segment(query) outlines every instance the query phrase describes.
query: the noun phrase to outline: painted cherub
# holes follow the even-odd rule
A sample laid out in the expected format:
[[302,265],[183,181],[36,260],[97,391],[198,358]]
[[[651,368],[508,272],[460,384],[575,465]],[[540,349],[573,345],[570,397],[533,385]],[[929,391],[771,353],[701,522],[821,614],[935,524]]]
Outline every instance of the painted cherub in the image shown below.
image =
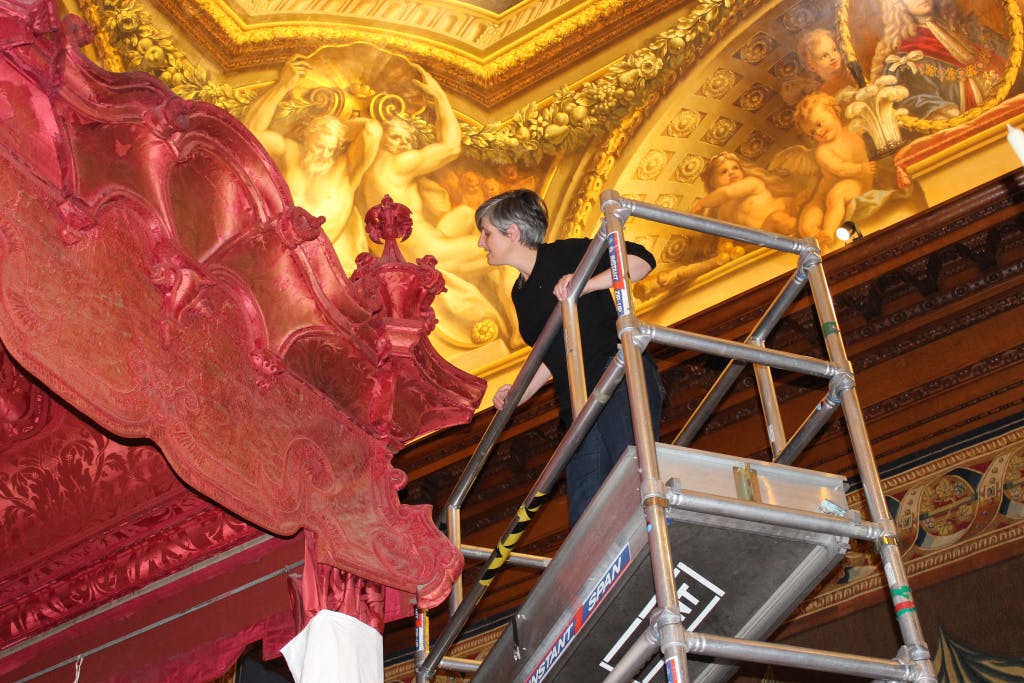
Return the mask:
[[706,212],[714,218],[726,222],[788,235],[797,235],[797,219],[790,211],[791,198],[773,193],[774,178],[764,169],[744,164],[736,154],[729,152],[721,152],[710,159],[702,175],[707,194],[694,202],[691,210],[695,213]]
[[842,55],[832,32],[823,28],[817,28],[809,31],[801,38],[797,46],[797,54],[804,65],[822,81],[818,89],[822,91],[833,95],[843,88],[856,85],[854,80],[843,59]]
[[833,240],[835,230],[843,222],[848,202],[872,188],[877,164],[870,160],[865,140],[842,123],[840,103],[832,96],[820,91],[805,96],[798,104],[794,116],[795,122],[815,144],[814,157],[821,173],[814,195],[801,212],[798,221],[800,235],[816,237],[826,245]]

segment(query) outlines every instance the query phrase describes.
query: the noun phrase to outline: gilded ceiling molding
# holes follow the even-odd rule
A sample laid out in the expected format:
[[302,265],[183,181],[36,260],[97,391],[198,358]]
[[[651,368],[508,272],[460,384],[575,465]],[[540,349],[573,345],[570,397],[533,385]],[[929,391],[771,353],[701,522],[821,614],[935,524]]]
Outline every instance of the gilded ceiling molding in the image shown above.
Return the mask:
[[414,35],[432,35],[449,45],[458,44],[461,52],[477,54],[483,62],[491,54],[518,40],[529,39],[533,27],[542,22],[549,25],[595,6],[601,7],[603,14],[622,13],[627,4],[624,0],[600,0],[594,3],[583,0],[526,0],[519,2],[499,13],[470,3],[447,0],[429,0],[367,3],[361,0],[323,0],[313,3],[308,0],[188,0],[184,3],[165,0],[154,0],[164,9],[185,4],[199,9],[215,19],[235,17],[234,22],[251,28],[263,23],[275,24],[296,23],[324,25],[341,25],[354,28],[364,27],[369,23]]
[[[602,184],[621,149],[613,140],[627,140],[642,120],[636,118],[638,109],[645,112],[699,55],[716,41],[757,0],[703,0],[671,29],[662,33],[646,46],[611,63],[591,79],[571,88],[563,88],[542,102],[532,102],[507,120],[474,127],[463,123],[463,152],[468,156],[499,163],[536,165],[546,156],[583,149],[599,137],[619,128],[620,132],[610,138],[591,183]],[[127,70],[145,71],[159,78],[182,98],[210,102],[239,116],[254,98],[255,90],[213,83],[205,69],[193,63],[176,47],[171,36],[153,26],[149,16],[136,0],[106,0],[98,10],[94,28],[117,51]]]
[[[679,21],[674,29],[662,33],[652,43],[612,65],[602,78],[618,84],[629,81],[636,70],[628,65],[660,63],[659,71],[646,81],[644,91],[635,93],[633,100],[640,102],[625,109],[617,119],[618,123],[610,133],[588,170],[585,183],[577,192],[562,228],[562,236],[581,236],[585,234],[594,210],[595,204],[624,148],[645,120],[648,113],[671,88],[682,73],[707,49],[718,42],[722,35],[750,8],[759,4],[756,0],[736,2],[710,0],[701,3],[691,14]],[[548,110],[565,108],[556,102]],[[583,86],[582,90],[602,79],[596,79]]]
[[95,36],[94,44],[100,57],[101,66],[112,71],[139,71],[155,76],[177,95],[185,99],[212,103],[239,117],[256,94],[252,88],[233,88],[229,85],[213,83],[206,69],[196,64],[178,48],[172,35],[154,26],[149,13],[135,0],[101,0],[97,2],[81,4],[83,16],[93,29]]
[[[707,48],[716,43],[723,32],[734,24],[747,8],[759,4],[754,0],[735,2],[728,0],[703,0],[690,14],[678,21],[674,28],[660,34],[648,45],[615,61],[591,79],[573,88],[563,88],[541,103],[534,102],[517,112],[508,120],[484,125],[477,131],[464,131],[464,153],[487,158],[498,163],[536,164],[543,156],[585,148],[598,136],[617,129],[619,133],[611,135],[603,156],[611,154],[613,161],[621,151],[617,138],[628,139],[643,119],[636,119],[638,111],[645,112]],[[605,161],[598,164],[602,182],[614,163]]]
[[[526,90],[539,81],[624,36],[634,33],[655,18],[673,9],[659,0],[596,0],[592,2],[528,2],[500,15],[493,15],[483,24],[480,11],[461,4],[463,15],[440,14],[449,7],[431,2],[367,3],[358,10],[367,14],[356,16],[345,11],[351,1],[319,2],[316,12],[280,12],[263,19],[232,10],[223,0],[193,0],[186,2],[152,0],[215,60],[224,72],[282,63],[295,54],[310,54],[323,44],[369,43],[380,49],[399,53],[427,68],[448,90],[488,108]],[[476,35],[475,44],[463,36]]]

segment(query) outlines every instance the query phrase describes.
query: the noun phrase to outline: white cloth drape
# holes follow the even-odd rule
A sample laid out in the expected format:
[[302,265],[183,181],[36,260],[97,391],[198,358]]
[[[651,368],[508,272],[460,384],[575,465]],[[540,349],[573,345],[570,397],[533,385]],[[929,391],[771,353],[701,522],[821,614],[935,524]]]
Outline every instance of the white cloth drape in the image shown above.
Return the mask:
[[383,683],[383,643],[381,634],[373,628],[351,616],[328,610],[321,610],[310,620],[302,631],[284,646],[281,650],[296,683]]

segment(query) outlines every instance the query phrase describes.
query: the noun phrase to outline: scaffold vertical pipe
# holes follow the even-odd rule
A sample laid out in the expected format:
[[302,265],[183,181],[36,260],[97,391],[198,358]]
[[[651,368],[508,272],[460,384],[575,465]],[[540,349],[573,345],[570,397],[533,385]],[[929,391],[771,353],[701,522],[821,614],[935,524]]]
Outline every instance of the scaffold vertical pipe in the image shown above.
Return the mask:
[[[869,511],[873,520],[887,530],[876,544],[889,588],[891,601],[908,655],[917,665],[922,673],[918,680],[932,682],[936,680],[926,643],[900,552],[895,531],[895,525],[886,505],[880,476],[877,469],[855,385],[852,381],[840,393],[840,400]],[[852,370],[840,332],[831,295],[829,291],[820,257],[808,270],[810,286],[829,358],[852,376]]]
[[[461,520],[461,508],[453,507],[449,506],[446,510],[446,528],[447,536],[455,548],[462,548]],[[463,599],[462,576],[461,571],[454,581],[452,587],[448,600],[449,610],[449,614],[453,614]]]
[[[584,261],[573,274],[566,299],[560,303],[563,331],[563,339],[566,351],[566,361],[573,418],[578,415],[587,399],[587,390],[579,322],[578,300],[586,283],[600,261],[596,258],[590,258],[594,246],[593,243],[586,253]],[[603,222],[593,242],[598,242],[607,235]]]
[[560,303],[563,321],[563,337],[566,353],[566,359],[573,416],[578,415],[587,397],[586,382],[584,372],[581,335],[579,327],[579,322],[577,298],[570,293],[569,297]]
[[429,629],[428,613],[417,606],[414,609],[415,633],[416,637],[414,658],[417,669],[417,683],[425,683],[429,679],[422,675],[419,670],[426,658],[428,653]]
[[[767,433],[773,461],[778,459],[780,453],[786,442],[786,437],[777,396],[774,389],[771,367],[755,363],[753,367]],[[763,341],[757,340],[751,343],[764,347]]]
[[601,194],[601,204],[605,225],[615,301],[619,316],[618,325],[637,454],[641,472],[641,493],[647,527],[656,600],[659,610],[660,627],[658,632],[668,680],[688,682],[684,632],[676,594],[666,516],[668,505],[667,493],[660,477],[641,349],[647,345],[639,340],[640,328],[635,316],[629,278],[623,226],[626,211],[617,192],[610,190]]

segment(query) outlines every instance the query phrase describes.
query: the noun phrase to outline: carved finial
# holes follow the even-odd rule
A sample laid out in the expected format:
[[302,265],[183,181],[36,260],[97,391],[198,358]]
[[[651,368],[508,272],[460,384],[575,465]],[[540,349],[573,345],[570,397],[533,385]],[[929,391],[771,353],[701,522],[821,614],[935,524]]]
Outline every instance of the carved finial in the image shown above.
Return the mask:
[[381,260],[387,262],[405,262],[397,246],[397,239],[405,240],[410,236],[412,229],[411,210],[404,205],[394,202],[389,195],[385,195],[380,203],[367,211],[365,218],[365,227],[370,239],[377,244],[385,243],[384,249]]
[[437,259],[429,255],[416,259],[415,264],[407,262],[398,249],[398,239],[408,239],[412,230],[411,209],[394,201],[386,194],[379,204],[367,211],[365,218],[366,229],[370,239],[377,244],[385,243],[380,259],[365,251],[356,258],[357,267],[351,279],[360,286],[367,297],[379,297],[383,311],[395,318],[424,320],[424,333],[429,333],[438,322],[430,304],[438,294],[445,290],[444,279],[436,267]]

